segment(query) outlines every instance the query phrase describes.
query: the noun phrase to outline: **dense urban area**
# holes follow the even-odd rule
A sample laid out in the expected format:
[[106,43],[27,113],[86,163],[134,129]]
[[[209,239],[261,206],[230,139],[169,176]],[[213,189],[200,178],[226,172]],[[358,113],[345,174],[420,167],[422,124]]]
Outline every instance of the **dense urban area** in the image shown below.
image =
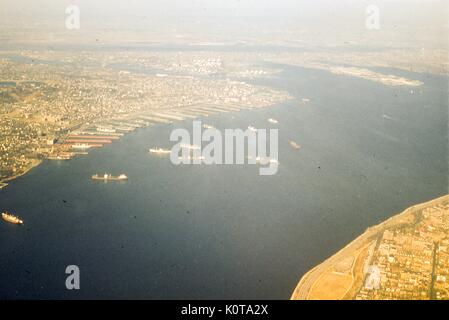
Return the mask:
[[59,52],[27,52],[5,53],[0,59],[0,115],[0,177],[1,187],[5,187],[8,180],[23,174],[46,158],[52,160],[67,160],[76,155],[86,154],[88,149],[104,145],[137,128],[157,123],[167,123],[200,116],[249,108],[258,108],[280,103],[290,98],[287,93],[264,87],[252,85],[243,80],[273,74],[278,70],[244,65],[228,68],[221,58],[214,58],[209,54],[195,54],[168,56],[164,54],[113,53],[93,54],[82,52],[78,54]]
[[[253,84],[253,79],[275,76],[282,71],[283,64],[325,70],[329,72],[377,82],[387,86],[421,86],[421,82],[414,80],[382,73],[369,68],[387,67],[394,66],[405,71],[414,71],[444,74],[447,69],[445,50],[426,50],[412,51],[394,50],[386,52],[309,52],[281,52],[277,53],[261,52],[177,51],[150,52],[134,51],[117,52],[99,51],[28,50],[16,51],[0,51],[0,188],[6,187],[8,181],[25,173],[45,159],[56,160],[67,160],[77,155],[87,154],[88,149],[102,146],[137,128],[157,123],[168,123],[198,116],[269,106],[281,103],[292,98],[288,93]],[[297,103],[303,103],[309,99],[304,97]]]
[[365,284],[355,298],[358,299],[449,299],[449,202],[445,202],[428,207],[415,213],[415,222],[410,225],[400,226],[384,231],[376,248],[371,265],[366,276]]
[[447,195],[427,203],[411,207],[377,226],[370,228],[362,235],[336,254],[312,270],[303,277],[292,295],[292,299],[346,299],[369,300],[386,300],[395,299],[408,300],[449,299],[449,197]]

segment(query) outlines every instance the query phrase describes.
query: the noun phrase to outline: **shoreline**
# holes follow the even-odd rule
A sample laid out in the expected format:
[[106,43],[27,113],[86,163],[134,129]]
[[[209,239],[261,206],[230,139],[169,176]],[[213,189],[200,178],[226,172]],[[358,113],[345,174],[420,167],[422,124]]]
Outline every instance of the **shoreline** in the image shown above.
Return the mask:
[[33,169],[37,167],[44,162],[43,161],[42,159],[33,159],[32,163],[27,168],[24,172],[15,175],[2,180],[0,180],[0,184],[5,184],[4,189],[8,184],[8,183],[28,173]]
[[317,265],[304,274],[300,279],[293,292],[289,300],[307,300],[310,291],[313,286],[321,275],[324,272],[335,263],[343,259],[350,253],[363,247],[370,239],[394,224],[402,224],[397,220],[402,220],[408,216],[413,214],[418,210],[422,209],[429,206],[437,204],[449,198],[449,194],[446,194],[434,199],[421,203],[413,205],[396,214],[384,221],[376,225],[367,228],[365,232],[360,235],[341,249],[322,262]]
[[[229,112],[239,112],[243,110],[253,110],[269,108],[285,104],[297,102],[299,100],[289,97],[283,101],[279,101],[275,103],[260,106],[240,107],[236,109],[232,109],[232,108],[216,110],[216,114],[223,114]],[[25,175],[33,169],[43,163],[45,159],[31,159],[32,163],[27,168],[24,172],[12,176],[5,179],[0,179],[0,190],[6,188],[11,181]],[[188,118],[192,120],[198,119],[201,116],[207,116],[210,114],[214,114],[209,110],[205,110],[206,113],[203,114],[196,112],[190,116],[183,119],[171,119],[171,123],[176,123],[184,121]],[[165,119],[161,118],[153,123],[168,125],[170,122],[161,121]],[[136,127],[133,129],[143,129],[152,126],[149,124],[141,127]],[[130,130],[132,131],[123,132],[123,136],[133,133],[136,130]],[[182,114],[183,110],[174,110]],[[65,135],[63,135],[55,139],[60,139]],[[158,111],[163,112],[163,109]]]
[[[0,191],[8,186],[10,182],[28,173],[33,169],[42,164],[45,159],[32,159],[32,163],[27,168],[24,172],[12,176],[5,179],[0,179]],[[235,110],[231,109],[226,110],[217,110],[217,114],[221,114],[226,113],[230,111],[236,112],[240,112],[242,110],[252,110],[268,108],[291,102],[297,101],[297,99],[288,98],[285,101],[259,106],[242,107]],[[210,113],[202,114],[192,114],[190,118],[194,120],[203,115],[207,116]],[[160,124],[170,124],[167,122],[162,122],[162,117],[160,120],[153,122]],[[172,122],[182,122],[188,119],[173,119]],[[123,132],[123,136],[133,133],[136,130],[131,130],[133,131]],[[146,128],[150,127],[150,125],[146,125],[141,127],[137,127],[134,129]],[[59,139],[64,136],[61,136],[56,138]],[[182,111],[181,109],[176,111]]]

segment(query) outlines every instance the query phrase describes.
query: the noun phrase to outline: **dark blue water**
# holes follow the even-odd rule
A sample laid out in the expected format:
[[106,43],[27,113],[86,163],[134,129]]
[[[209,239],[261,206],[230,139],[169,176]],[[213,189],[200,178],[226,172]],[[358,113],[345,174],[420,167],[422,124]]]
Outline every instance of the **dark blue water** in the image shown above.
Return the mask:
[[[306,97],[312,99],[308,106],[293,102],[267,109],[225,114],[202,119],[218,128],[279,127],[279,170],[276,176],[259,176],[257,165],[205,166],[173,166],[167,158],[151,156],[146,151],[153,146],[168,147],[170,130],[179,127],[191,128],[191,122],[155,126],[132,133],[113,144],[68,162],[46,162],[0,191],[0,208],[14,211],[26,221],[23,228],[0,222],[0,298],[169,298],[255,298],[288,299],[301,276],[310,268],[319,263],[371,226],[409,206],[447,193],[448,182],[447,121],[447,78],[427,75],[408,74],[415,79],[421,79],[425,84],[410,93],[410,88],[388,87],[369,81],[334,75],[321,71],[282,66],[286,70],[278,77],[256,82],[287,90],[298,98]],[[72,264],[79,265],[81,272],[81,291],[65,290],[65,267]],[[130,178],[128,182],[112,183],[93,182],[89,178],[92,174],[105,172],[126,173]],[[289,140],[296,140],[302,147],[298,152],[289,146]],[[279,119],[278,126],[267,123],[269,117]]]

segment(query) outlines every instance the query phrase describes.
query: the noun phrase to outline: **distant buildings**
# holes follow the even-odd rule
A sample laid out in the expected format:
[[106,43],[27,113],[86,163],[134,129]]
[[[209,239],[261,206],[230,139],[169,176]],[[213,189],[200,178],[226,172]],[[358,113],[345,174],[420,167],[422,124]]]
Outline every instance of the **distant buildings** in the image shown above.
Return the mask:
[[[126,116],[130,118],[138,114],[151,114],[160,111],[179,111],[190,116],[214,111],[218,112],[268,106],[284,101],[290,97],[287,93],[269,88],[261,87],[241,81],[233,81],[224,76],[234,74],[238,68],[226,66],[219,54],[201,52],[177,53],[173,55],[156,53],[130,52],[113,54],[105,52],[88,53],[84,52],[22,51],[20,55],[43,61],[64,61],[64,63],[35,64],[4,59],[0,60],[0,72],[3,84],[0,88],[0,181],[19,175],[27,171],[36,161],[58,151],[56,139],[90,123],[99,124],[98,132],[111,133],[116,130],[104,126],[118,116]],[[132,72],[143,68],[156,69],[165,72],[156,75]],[[104,67],[104,61],[111,65],[116,64],[130,66],[130,70],[117,70],[112,67]],[[84,66],[81,61],[89,61],[89,67]],[[220,73],[220,77],[203,77]]]

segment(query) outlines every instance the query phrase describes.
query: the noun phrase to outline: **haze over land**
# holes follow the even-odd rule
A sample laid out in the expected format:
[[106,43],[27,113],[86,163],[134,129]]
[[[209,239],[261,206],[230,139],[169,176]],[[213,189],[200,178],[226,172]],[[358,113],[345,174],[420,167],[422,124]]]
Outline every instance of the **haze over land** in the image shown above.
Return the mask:
[[[442,0],[397,0],[389,1],[345,0],[340,1],[324,0],[313,1],[303,0],[283,0],[279,1],[263,0],[168,0],[155,0],[151,1],[139,0],[124,1],[114,0],[79,0],[75,1],[43,0],[39,1],[17,0],[2,0],[0,16],[2,23],[2,42],[24,42],[28,40],[50,43],[65,41],[71,43],[75,42],[92,43],[98,39],[102,42],[121,44],[141,42],[180,43],[223,43],[272,44],[299,47],[352,45],[374,47],[379,46],[429,48],[447,48],[448,14],[448,3]],[[81,29],[75,32],[65,29],[65,8],[71,4],[79,6],[81,13]],[[366,9],[370,5],[377,5],[380,11],[380,30],[368,30],[364,24],[367,16]]]

